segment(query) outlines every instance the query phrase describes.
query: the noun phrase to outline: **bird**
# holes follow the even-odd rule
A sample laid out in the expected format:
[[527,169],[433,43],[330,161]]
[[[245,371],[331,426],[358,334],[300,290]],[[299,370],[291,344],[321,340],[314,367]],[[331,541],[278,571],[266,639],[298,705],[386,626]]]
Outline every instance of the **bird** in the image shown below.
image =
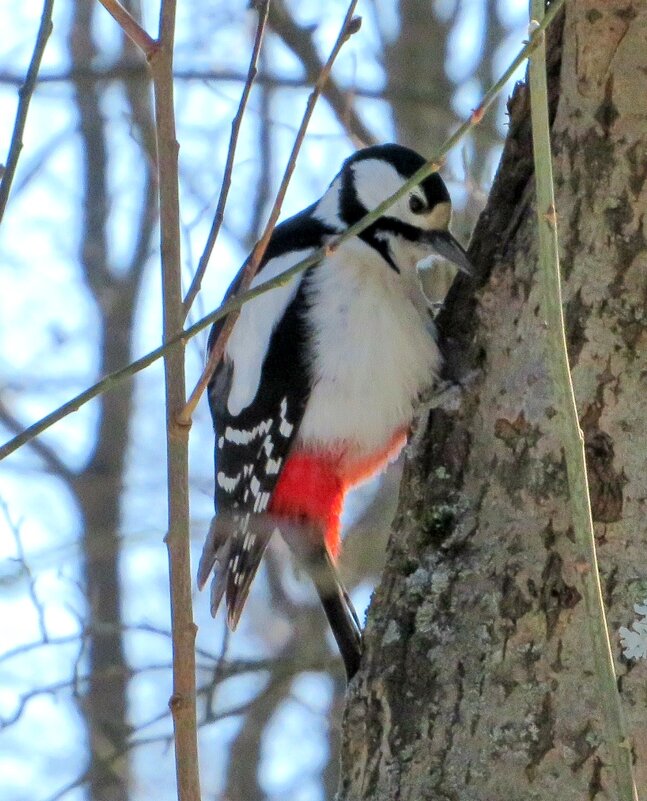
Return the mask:
[[[282,285],[244,303],[207,390],[215,437],[215,511],[198,566],[198,587],[204,588],[212,572],[211,611],[214,616],[225,595],[228,626],[235,630],[269,539],[279,533],[312,578],[343,659],[349,682],[358,670],[361,654],[361,625],[336,567],[340,551],[340,516],[347,491],[385,469],[406,444],[418,398],[437,379],[442,360],[429,307],[418,277],[417,264],[431,254],[441,255],[469,274],[472,268],[465,250],[449,231],[451,200],[443,179],[436,171],[411,189],[362,232],[334,246],[335,238],[392,194],[426,162],[420,154],[399,144],[381,144],[358,150],[345,160],[321,199],[275,227],[252,287],[275,277],[328,244],[323,258]],[[211,330],[208,348],[213,347],[223,325],[218,320]],[[227,297],[236,294],[245,264],[227,292]]]

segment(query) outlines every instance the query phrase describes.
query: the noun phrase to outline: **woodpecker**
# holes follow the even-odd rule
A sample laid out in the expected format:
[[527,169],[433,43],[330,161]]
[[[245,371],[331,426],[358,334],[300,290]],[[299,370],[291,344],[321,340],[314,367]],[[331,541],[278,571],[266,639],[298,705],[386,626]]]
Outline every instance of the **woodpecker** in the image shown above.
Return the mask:
[[[431,254],[440,254],[469,274],[471,266],[465,251],[449,231],[451,198],[441,177],[435,172],[406,194],[360,234],[330,249],[329,254],[284,285],[246,302],[228,340],[223,359],[209,384],[208,397],[215,430],[215,514],[198,565],[198,585],[202,590],[212,570],[211,611],[214,616],[225,594],[230,628],[235,629],[270,536],[280,533],[312,576],[351,680],[358,667],[361,651],[361,631],[354,609],[337,573],[336,562],[340,549],[340,512],[348,490],[383,470],[405,446],[418,397],[436,378],[441,361],[431,315],[417,275],[417,264]],[[321,199],[276,227],[252,287],[275,277],[325,245],[403,185],[426,162],[418,153],[399,145],[389,144],[362,149],[347,159]],[[216,340],[222,324],[217,321],[210,334],[209,349]],[[227,292],[235,294],[243,270]]]

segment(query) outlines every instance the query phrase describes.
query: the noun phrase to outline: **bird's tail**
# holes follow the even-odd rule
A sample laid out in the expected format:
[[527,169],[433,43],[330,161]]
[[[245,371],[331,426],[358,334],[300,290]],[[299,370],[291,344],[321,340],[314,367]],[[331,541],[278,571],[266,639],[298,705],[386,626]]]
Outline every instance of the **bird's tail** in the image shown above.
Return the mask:
[[255,576],[268,543],[275,529],[273,522],[267,515],[221,513],[212,520],[199,563],[197,581],[199,589],[203,589],[212,571],[214,572],[211,587],[210,611],[214,618],[224,594],[226,596],[228,626],[233,630],[237,626]]
[[233,630],[237,625],[264,552],[273,533],[279,532],[313,581],[342,657],[349,682],[358,670],[361,654],[361,630],[357,615],[324,540],[321,530],[315,523],[290,521],[270,514],[221,514],[212,520],[199,563],[197,580],[199,589],[203,589],[213,569],[214,574],[211,586],[211,613],[214,617],[223,597],[226,596],[228,626]]
[[310,576],[314,584],[345,665],[348,681],[352,679],[359,668],[362,638],[359,620],[351,600],[342,582],[337,569],[318,527],[309,523],[287,523],[282,520],[278,528],[283,538]]

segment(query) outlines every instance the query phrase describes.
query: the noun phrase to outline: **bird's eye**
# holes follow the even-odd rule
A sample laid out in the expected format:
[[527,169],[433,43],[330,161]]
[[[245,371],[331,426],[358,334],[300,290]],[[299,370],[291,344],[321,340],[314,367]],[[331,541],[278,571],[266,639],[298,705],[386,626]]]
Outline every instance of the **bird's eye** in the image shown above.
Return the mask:
[[411,211],[415,214],[421,213],[424,209],[425,205],[421,199],[416,195],[412,195],[409,199],[409,206]]

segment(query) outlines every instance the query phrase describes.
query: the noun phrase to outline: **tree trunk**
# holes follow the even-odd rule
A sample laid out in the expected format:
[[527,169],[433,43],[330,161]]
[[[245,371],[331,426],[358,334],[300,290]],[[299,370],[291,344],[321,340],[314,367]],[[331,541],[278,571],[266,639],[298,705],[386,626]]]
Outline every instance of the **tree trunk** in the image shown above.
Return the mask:
[[[129,383],[100,397],[96,437],[88,462],[70,483],[81,515],[84,580],[88,602],[88,690],[82,702],[88,733],[88,796],[95,801],[120,801],[129,795],[127,744],[130,731],[127,706],[128,668],[122,637],[120,561],[120,523],[121,501],[133,400],[133,385]],[[144,179],[136,227],[137,235],[128,263],[116,265],[111,257],[109,244],[110,216],[109,173],[112,165],[107,138],[107,125],[101,109],[103,86],[93,79],[80,76],[73,83],[83,164],[83,204],[81,228],[80,261],[83,276],[98,313],[98,375],[107,375],[130,361],[136,303],[144,268],[155,229],[155,189],[148,162],[142,158]],[[90,0],[75,0],[68,42],[72,64],[86,70],[96,53],[93,35],[94,12],[99,7]],[[135,78],[124,86],[133,129],[146,148],[152,141],[153,128],[147,81]],[[133,47],[124,42],[124,53]]]
[[[429,48],[429,42],[445,43],[452,25],[452,20],[443,21],[436,16],[429,3],[418,0],[402,0],[399,4],[400,32],[396,40],[390,45],[386,43],[384,55],[388,78],[388,86],[397,132],[398,141],[423,153],[431,152],[441,144],[458,120],[448,105],[455,88],[446,75],[444,53],[439,53],[437,47]],[[420,76],[424,76],[424,84],[420,87]]]
[[[362,670],[352,686],[345,722],[340,800],[481,801],[616,799],[608,757],[577,567],[581,557],[573,542],[565,471],[554,420],[553,391],[546,361],[536,260],[536,227],[528,96],[521,86],[510,105],[510,130],[499,174],[474,235],[470,253],[480,275],[478,285],[456,282],[438,322],[447,357],[447,374],[461,386],[444,405],[431,411],[418,452],[407,468],[386,570],[369,613]],[[636,757],[637,786],[647,782],[647,735],[643,705],[647,662],[630,663],[620,655],[617,631],[634,620],[633,604],[647,597],[644,542],[647,472],[644,466],[647,417],[645,326],[646,269],[643,218],[647,196],[647,96],[644,72],[647,7],[636,0],[569,0],[564,28],[559,20],[548,39],[557,202],[571,365],[586,443],[598,550],[613,648]]]

